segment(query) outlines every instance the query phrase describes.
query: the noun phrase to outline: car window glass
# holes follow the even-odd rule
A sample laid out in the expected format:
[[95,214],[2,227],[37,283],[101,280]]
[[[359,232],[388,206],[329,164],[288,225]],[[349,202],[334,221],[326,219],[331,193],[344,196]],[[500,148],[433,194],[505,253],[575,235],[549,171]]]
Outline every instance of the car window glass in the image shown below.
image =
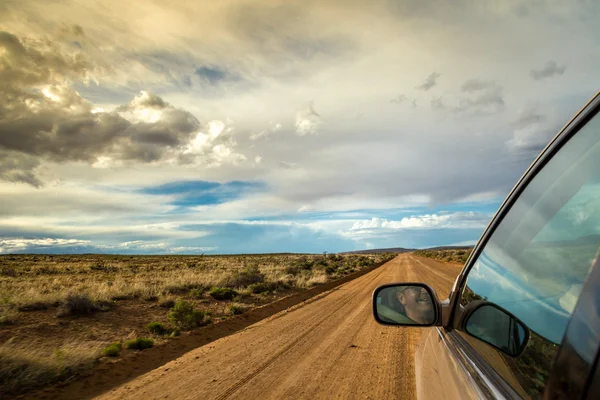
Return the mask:
[[520,395],[537,397],[542,393],[556,353],[584,282],[597,256],[600,242],[600,117],[596,116],[560,149],[528,185],[497,228],[469,272],[461,297],[461,307],[475,300],[486,300],[496,304],[512,313],[528,327],[531,333],[528,345],[519,357],[513,358],[464,333],[460,333]]

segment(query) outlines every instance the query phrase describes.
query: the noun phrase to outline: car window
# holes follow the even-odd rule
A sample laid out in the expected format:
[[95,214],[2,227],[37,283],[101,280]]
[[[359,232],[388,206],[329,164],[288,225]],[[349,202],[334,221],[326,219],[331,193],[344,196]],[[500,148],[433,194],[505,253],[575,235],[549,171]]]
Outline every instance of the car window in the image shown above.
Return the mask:
[[538,397],[543,391],[555,356],[583,285],[596,259],[600,244],[600,116],[596,116],[562,147],[527,186],[496,229],[469,272],[462,292],[460,305],[464,307],[474,300],[488,300],[511,312],[529,328],[531,335],[525,351],[519,357],[512,357],[465,333],[459,332],[513,388],[523,396]]

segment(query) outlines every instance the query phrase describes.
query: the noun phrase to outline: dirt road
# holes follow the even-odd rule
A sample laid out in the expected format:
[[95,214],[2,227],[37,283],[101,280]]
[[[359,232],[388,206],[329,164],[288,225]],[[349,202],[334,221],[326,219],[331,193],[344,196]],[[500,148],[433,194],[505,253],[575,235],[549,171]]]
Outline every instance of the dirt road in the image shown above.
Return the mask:
[[237,333],[194,350],[177,359],[103,395],[101,399],[271,399],[294,398],[308,399],[333,398],[413,398],[415,393],[414,350],[421,336],[420,328],[387,327],[376,324],[371,314],[371,294],[376,285],[397,281],[423,281],[435,288],[441,299],[447,296],[460,267],[403,253],[383,266],[361,277],[288,310],[253,325]]

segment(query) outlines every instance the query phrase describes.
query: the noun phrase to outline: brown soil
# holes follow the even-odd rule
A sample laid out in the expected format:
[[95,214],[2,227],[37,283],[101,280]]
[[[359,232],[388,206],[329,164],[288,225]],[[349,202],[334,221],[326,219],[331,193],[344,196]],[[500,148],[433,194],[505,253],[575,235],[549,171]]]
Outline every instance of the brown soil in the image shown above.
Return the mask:
[[[248,320],[239,319],[240,327],[230,326],[231,331],[247,326],[238,332],[208,343],[221,333],[226,324],[215,325],[212,330],[201,330],[196,334],[169,343],[157,351],[140,352],[132,364],[145,371],[150,364],[156,368],[134,379],[127,379],[139,374],[131,370],[132,363],[124,361],[104,365],[104,371],[98,371],[84,383],[50,391],[44,396],[38,393],[36,398],[86,398],[104,388],[103,399],[162,399],[166,398],[191,399],[257,398],[264,399],[297,398],[411,398],[415,397],[414,349],[424,330],[417,328],[386,327],[377,324],[371,315],[371,294],[376,285],[397,281],[422,281],[431,285],[442,299],[447,296],[460,267],[403,253],[395,259],[359,278],[251,325]],[[172,356],[174,351],[184,355],[161,366],[162,361]],[[190,351],[190,341],[202,346]],[[109,387],[121,382],[120,386],[107,391]]]

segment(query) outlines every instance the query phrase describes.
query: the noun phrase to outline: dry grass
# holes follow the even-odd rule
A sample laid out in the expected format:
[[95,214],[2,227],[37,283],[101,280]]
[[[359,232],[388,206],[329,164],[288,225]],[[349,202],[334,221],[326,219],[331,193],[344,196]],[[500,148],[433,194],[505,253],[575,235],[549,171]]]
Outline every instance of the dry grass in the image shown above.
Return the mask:
[[14,323],[19,319],[19,315],[20,313],[18,311],[11,307],[0,307],[0,325],[9,325]]
[[84,343],[69,343],[57,348],[50,348],[42,342],[28,345],[13,343],[9,341],[0,345],[0,393],[11,394],[18,393],[25,389],[29,389],[67,378],[81,373],[90,368],[98,358],[101,347],[99,343],[88,342]]
[[21,309],[51,307],[59,306],[71,293],[86,295],[95,301],[114,301],[137,298],[153,300],[164,296],[181,294],[195,288],[208,288],[220,286],[238,287],[243,288],[256,281],[244,280],[238,285],[241,270],[255,268],[263,275],[265,281],[279,283],[293,288],[304,289],[346,274],[384,259],[386,255],[349,255],[339,256],[297,255],[214,256],[63,256],[23,256],[9,255],[0,257],[0,268],[11,273],[0,275],[0,304],[10,305]]
[[472,250],[473,249],[451,249],[447,250],[419,250],[414,252],[414,254],[419,256],[431,258],[441,261],[448,262],[463,264],[466,262]]

